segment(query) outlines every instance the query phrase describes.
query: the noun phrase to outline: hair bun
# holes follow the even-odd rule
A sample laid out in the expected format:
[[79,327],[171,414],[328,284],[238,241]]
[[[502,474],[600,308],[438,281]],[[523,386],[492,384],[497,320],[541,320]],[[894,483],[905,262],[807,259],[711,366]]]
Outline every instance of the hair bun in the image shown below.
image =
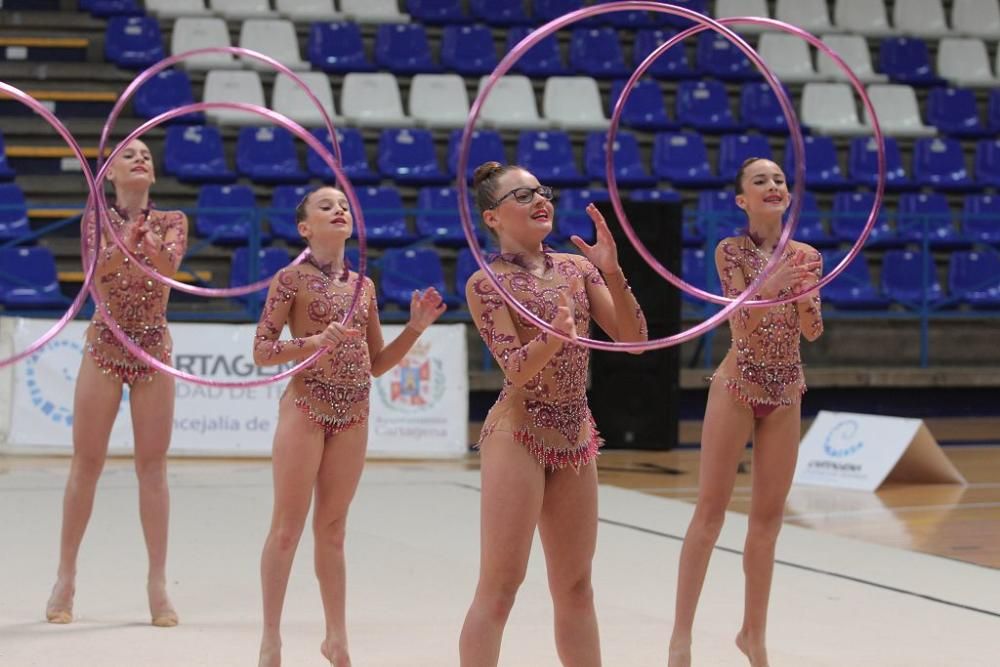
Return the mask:
[[503,169],[503,165],[496,161],[490,161],[482,164],[475,169],[473,176],[473,187],[478,188],[484,181],[488,179],[496,172]]

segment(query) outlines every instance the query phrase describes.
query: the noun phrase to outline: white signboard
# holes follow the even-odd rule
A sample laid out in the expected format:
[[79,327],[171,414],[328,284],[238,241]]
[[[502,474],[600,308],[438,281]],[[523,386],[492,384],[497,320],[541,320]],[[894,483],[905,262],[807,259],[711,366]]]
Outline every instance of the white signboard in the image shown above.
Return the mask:
[[[468,393],[466,343],[464,325],[432,325],[398,366],[372,383],[369,454],[414,457],[464,455],[468,444]],[[171,453],[185,455],[270,455],[279,400],[287,381],[249,389],[211,388],[178,380]],[[86,322],[71,322],[59,336],[37,353],[14,366],[9,449],[37,452],[70,452],[74,386],[83,350]],[[169,326],[174,342],[175,367],[209,379],[232,381],[274,376],[278,367],[260,368],[253,364],[251,348],[255,325],[174,323]],[[111,453],[131,453],[132,439],[127,386],[111,437]],[[51,320],[19,319],[14,321],[13,349],[23,349],[51,326]],[[382,328],[386,341],[392,340],[403,327],[387,325]]]
[[794,480],[795,484],[828,486],[849,489],[874,491],[887,480],[918,483],[965,483],[964,479],[946,456],[921,420],[863,414],[820,411],[801,443]]

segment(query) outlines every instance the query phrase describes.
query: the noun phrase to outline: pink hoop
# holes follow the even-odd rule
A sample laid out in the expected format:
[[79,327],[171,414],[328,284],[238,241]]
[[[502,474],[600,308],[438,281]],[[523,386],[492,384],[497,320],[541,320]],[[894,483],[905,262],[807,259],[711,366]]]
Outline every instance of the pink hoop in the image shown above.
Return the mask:
[[[857,240],[843,260],[831,271],[810,288],[786,297],[767,300],[747,300],[743,306],[766,307],[789,303],[826,286],[844,270],[860,251],[876,221],[883,200],[886,171],[883,136],[874,108],[862,82],[836,52],[818,38],[807,31],[782,21],[758,17],[731,17],[718,20],[723,24],[757,24],[779,29],[800,37],[831,58],[848,77],[871,119],[877,146],[878,176],[875,197],[867,222]],[[695,297],[717,304],[730,304],[733,299],[708,292],[688,283],[668,270],[649,251],[635,232],[622,207],[613,164],[614,158],[612,149],[606,152],[606,172],[612,205],[625,233],[638,253],[655,272],[681,290]],[[672,37],[649,54],[628,79],[614,107],[606,145],[613,146],[627,98],[639,80],[657,58],[682,40],[706,30],[706,25],[689,27]],[[798,220],[802,203],[804,151],[801,141],[794,142],[797,135],[793,135],[796,170],[791,220],[782,232],[782,239],[791,238]],[[794,112],[785,92],[771,71],[761,71],[775,92],[786,118],[794,119]],[[746,289],[754,291],[761,278]],[[771,259],[782,256],[777,247]]]
[[[571,339],[533,313],[506,290],[485,260],[472,223],[466,179],[462,177],[466,172],[473,129],[486,98],[499,79],[531,48],[542,39],[566,26],[590,17],[617,11],[647,11],[677,15],[722,34],[741,49],[767,77],[773,88],[780,89],[776,78],[757,53],[738,35],[722,23],[686,8],[661,3],[638,0],[628,0],[611,4],[590,6],[569,13],[553,20],[529,34],[506,55],[486,80],[470,109],[470,113],[463,131],[457,162],[460,218],[471,250],[477,262],[507,304],[541,329],[565,341],[579,344],[589,348],[616,351],[642,351],[670,347],[690,340],[728,320],[730,314],[746,302],[757,287],[777,265],[784,250],[790,239],[791,229],[784,230],[773,255],[756,280],[742,293],[719,311],[698,325],[674,335],[648,341],[628,342],[611,342],[583,337]],[[787,99],[783,99],[786,115],[790,113],[789,123],[797,160],[795,192],[801,193],[804,150],[801,128]],[[801,196],[793,197],[793,208],[797,219]]]
[[[44,119],[62,137],[78,160],[89,191],[91,200],[95,198],[98,191],[94,176],[80,146],[74,139],[72,134],[45,105],[19,89],[0,80],[0,91],[22,103]],[[88,264],[85,259],[85,275],[80,290],[65,313],[45,332],[23,350],[5,358],[0,358],[0,369],[32,355],[44,346],[62,330],[77,314],[85,302],[96,271],[97,257],[96,252]],[[82,256],[86,258],[86,237],[81,237]],[[100,242],[100,231],[98,226],[95,238]]]

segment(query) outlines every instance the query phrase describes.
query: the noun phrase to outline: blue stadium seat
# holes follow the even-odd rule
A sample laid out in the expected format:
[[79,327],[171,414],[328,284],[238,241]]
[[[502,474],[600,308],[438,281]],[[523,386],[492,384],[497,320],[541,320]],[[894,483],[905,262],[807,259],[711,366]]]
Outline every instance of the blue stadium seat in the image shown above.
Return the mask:
[[[793,238],[816,247],[820,247],[834,245],[838,241],[827,230],[823,222],[823,214],[813,192],[805,191],[802,200],[802,206],[799,220]],[[791,213],[791,206],[785,216],[786,221]]]
[[42,308],[63,306],[69,301],[60,289],[55,259],[51,251],[47,248],[39,246],[31,247],[9,247],[0,249],[0,303],[9,308]]
[[681,203],[682,197],[680,193],[674,190],[664,189],[652,188],[650,189],[633,189],[628,194],[629,199],[633,201],[646,202]]
[[0,181],[10,180],[15,177],[15,172],[9,165],[6,154],[5,143],[2,132],[0,132]]
[[[881,294],[873,279],[864,253],[859,253],[838,277],[821,290],[821,297],[824,302],[843,310],[883,310],[889,307],[890,300]],[[846,255],[847,251],[828,251],[823,258],[824,270],[827,274],[840,263]]]
[[[370,186],[357,188],[356,192],[364,218],[367,244],[376,247],[407,245],[420,239],[410,229],[406,219],[407,214],[400,194],[395,187],[376,187]],[[355,226],[355,236],[357,236],[357,226]]]
[[301,245],[304,241],[298,231],[295,219],[295,209],[305,196],[314,189],[311,185],[286,185],[277,185],[273,188],[270,208],[267,212],[270,230],[273,235],[286,241]]
[[[653,20],[654,24],[672,26],[675,28],[687,28],[693,26],[693,22],[688,19],[677,16],[664,13],[653,13]],[[708,4],[708,0],[672,0],[669,4],[680,7],[706,15],[709,15]]]
[[579,236],[588,243],[593,243],[595,239],[594,224],[586,212],[586,208],[590,203],[609,201],[609,195],[606,189],[566,189],[559,192],[556,203],[555,220],[555,228],[551,236],[556,242],[565,242],[573,235]]
[[[874,192],[839,192],[835,194],[831,220],[831,229],[834,236],[843,243],[855,243],[866,223],[874,200]],[[885,205],[880,208],[877,220],[868,237],[865,247],[883,247],[898,243],[895,231],[890,225]]]
[[20,237],[30,231],[26,202],[23,191],[17,183],[0,183],[0,241],[7,241]]
[[[475,169],[480,165],[489,161],[496,161],[506,165],[507,161],[503,141],[499,131],[482,129],[473,131],[469,152],[466,174],[467,180],[471,183]],[[448,174],[452,178],[457,176],[458,151],[461,143],[462,130],[455,130],[450,134],[448,150]]]
[[164,166],[165,172],[183,182],[204,183],[230,183],[236,180],[236,175],[227,165],[224,153],[221,134],[216,126],[195,126],[175,125],[167,128],[164,146]]
[[445,27],[442,36],[440,58],[441,64],[448,70],[467,76],[486,75],[494,70],[498,62],[491,30],[483,25],[450,25]]
[[[518,73],[531,77],[565,76],[571,74],[571,70],[565,63],[557,39],[553,34],[544,38],[525,53],[511,69],[512,73]],[[507,31],[506,52],[510,52],[514,47],[532,31],[530,27],[512,27]]]
[[699,34],[697,38],[697,47],[696,54],[698,67],[705,75],[717,77],[726,80],[742,81],[761,78],[759,72],[747,57],[731,42],[722,35],[710,30]]
[[713,80],[680,81],[677,96],[677,109],[676,118],[680,124],[709,132],[729,132],[743,130],[743,124],[736,121],[731,112],[725,87],[721,82]]
[[[380,177],[370,166],[366,153],[364,142],[360,131],[355,128],[340,127],[336,129],[342,160],[342,169],[352,184],[369,184],[378,182]],[[319,156],[315,151],[309,149],[307,155],[307,166],[309,173],[331,183],[335,175],[331,168]],[[332,143],[328,131],[324,128],[318,128],[310,131],[314,136],[321,141],[328,151],[332,151]]]
[[108,22],[105,34],[105,58],[119,67],[133,69],[145,68],[164,58],[163,39],[157,19],[151,16],[114,16]]
[[[827,136],[810,135],[804,137],[805,157],[805,181],[808,188],[824,190],[833,190],[842,189],[853,184],[846,179],[840,167],[838,154],[833,139]],[[790,143],[786,145],[784,170],[789,182],[790,190],[794,179],[794,170],[795,164],[794,155]]]
[[[633,29],[645,28],[654,24],[648,12],[641,11],[627,10],[604,14],[599,17],[601,21],[609,25],[620,28]],[[595,4],[613,4],[622,0],[596,0]]]
[[713,248],[721,239],[744,233],[747,225],[746,214],[736,205],[734,192],[730,190],[712,190],[700,192],[696,212],[696,220],[693,227],[685,226],[684,245],[700,245],[705,242],[708,247]]
[[976,309],[1000,309],[1000,254],[994,251],[954,252],[950,258],[948,282],[950,295],[955,298],[959,298]]
[[307,45],[308,59],[314,68],[327,72],[338,73],[375,71],[375,67],[367,57],[360,29],[355,22],[316,22],[312,24]]
[[[678,126],[669,116],[666,110],[663,91],[655,80],[639,80],[629,95],[622,113],[621,122],[626,126],[641,130],[654,131],[674,129]],[[608,108],[609,119],[625,85],[626,81],[615,81],[612,85]]]
[[[740,118],[749,126],[765,133],[786,135],[788,131],[787,121],[779,104],[778,98],[767,82],[761,83],[749,81],[743,84],[741,89],[740,108]],[[794,102],[786,85],[785,91]]]
[[897,213],[897,237],[904,242],[921,243],[925,236],[925,223],[928,240],[932,247],[951,248],[968,245],[968,241],[960,234],[953,220],[954,216],[943,193],[905,193],[900,196]]
[[627,77],[631,72],[625,64],[624,56],[616,29],[608,27],[577,27],[572,30],[570,46],[570,66],[579,73],[597,78]]
[[969,241],[992,245],[1000,245],[1000,196],[988,194],[970,194],[965,197],[963,205],[962,226],[965,236]]
[[[645,74],[661,79],[677,79],[692,78],[698,74],[689,61],[682,44],[663,53],[651,66]],[[638,67],[649,54],[676,34],[676,30],[666,29],[643,29],[636,32],[635,41],[633,49],[633,67]]]
[[936,87],[929,92],[927,102],[927,123],[936,127],[944,134],[962,137],[974,137],[985,136],[988,132],[981,122],[974,91],[964,88]]
[[952,138],[930,137],[917,139],[914,146],[913,169],[914,179],[919,185],[955,191],[967,191],[980,189],[966,168],[965,157],[960,141]]
[[535,23],[540,24],[559,17],[569,12],[582,8],[584,5],[584,0],[534,0],[532,19]]
[[[717,274],[714,264],[714,258],[706,258],[706,252],[704,248],[683,248],[681,256],[681,272],[680,277],[691,286],[714,293],[720,293]],[[697,307],[696,310],[701,310],[707,306],[707,302],[686,292],[682,292],[681,296],[684,301]]]
[[[195,102],[191,81],[187,73],[183,70],[170,69],[159,72],[137,90],[133,99],[133,110],[138,117],[148,119],[170,110]],[[184,123],[204,123],[204,113],[196,112],[177,117],[167,123],[173,124]]]
[[480,268],[472,252],[469,248],[462,248],[459,252],[456,260],[455,271],[455,292],[460,295],[464,295],[466,286],[470,277]]
[[289,183],[301,183],[308,180],[308,175],[302,170],[291,133],[282,127],[242,127],[239,132],[236,147],[236,158],[237,168],[240,174],[258,183],[270,184]]
[[526,10],[523,2],[496,2],[496,0],[469,0],[469,8],[474,19],[491,25],[508,26],[528,24],[532,22]]
[[[648,187],[654,185],[657,180],[642,161],[636,137],[629,132],[621,131],[617,133],[614,149],[614,165],[616,180],[619,187]],[[585,146],[585,156],[586,174],[591,180],[606,181],[606,132],[597,131],[588,133]]]
[[887,250],[884,256],[881,275],[882,283],[882,292],[891,299],[910,308],[917,308],[921,306],[925,298],[928,305],[933,307],[943,300],[944,294],[934,266],[933,257],[920,251],[900,250]]
[[581,173],[577,166],[569,136],[563,131],[523,131],[519,137],[516,162],[532,172],[540,182],[550,185],[582,185],[588,181]]
[[411,23],[409,24],[383,24],[378,26],[375,41],[375,63],[380,69],[399,74],[432,73],[439,72],[442,68],[433,60],[425,28],[421,24]]
[[1000,188],[1000,139],[984,139],[977,142],[975,160],[975,170],[976,178],[981,185]]
[[707,149],[701,134],[689,131],[674,133],[659,133],[655,135],[653,150],[653,171],[655,175],[678,186],[699,187],[713,187],[721,185],[724,181],[714,173],[708,159]]
[[[416,229],[419,234],[440,246],[464,246],[467,242],[460,218],[458,203],[458,190],[453,187],[436,187],[430,186],[419,189],[417,197]],[[474,224],[479,218],[474,203],[470,201],[470,211]]]
[[[272,276],[290,263],[291,259],[287,251],[281,248],[273,247],[262,248],[258,250],[256,275],[251,279],[250,263],[251,255],[248,247],[239,247],[234,250],[231,260],[229,286],[234,287],[243,286]],[[267,287],[251,294],[239,298],[245,302],[252,296],[259,299],[267,295]]]
[[421,185],[443,183],[449,180],[448,175],[441,169],[437,159],[433,137],[429,129],[386,129],[381,132],[378,147],[378,169],[384,177],[393,179],[399,183]]
[[937,85],[943,82],[936,74],[931,62],[926,42],[922,39],[914,37],[887,37],[880,42],[879,63],[879,72],[888,75],[893,82],[915,85]]
[[[248,185],[204,185],[200,190],[197,201],[196,228],[199,236],[207,238],[213,243],[231,245],[242,245],[247,243],[253,228],[260,224],[256,213],[256,203],[253,191]],[[263,230],[259,233],[263,242],[269,238]]]
[[757,157],[769,159],[773,159],[773,152],[766,136],[756,134],[731,134],[720,137],[718,172],[721,178],[728,182],[734,181],[739,168],[748,157]]
[[446,287],[442,265],[438,253],[432,248],[420,248],[389,248],[383,254],[380,261],[380,289],[383,302],[393,303],[408,310],[414,290],[421,290],[434,286],[450,307],[462,302],[458,296]]
[[79,9],[88,12],[95,17],[106,17],[140,15],[144,14],[144,10],[137,0],[79,0]]
[[432,25],[458,23],[465,23],[470,19],[465,12],[461,0],[407,0],[406,6],[407,12],[412,19],[426,25]]
[[[850,144],[848,162],[848,176],[851,180],[859,185],[874,187],[878,181],[877,144],[873,137],[855,137]],[[901,152],[897,140],[892,137],[884,137],[884,147],[886,166],[886,189],[891,190],[911,189],[915,186],[903,167]]]
[[1000,132],[1000,89],[994,88],[989,94],[987,109],[987,124],[991,132],[997,133]]

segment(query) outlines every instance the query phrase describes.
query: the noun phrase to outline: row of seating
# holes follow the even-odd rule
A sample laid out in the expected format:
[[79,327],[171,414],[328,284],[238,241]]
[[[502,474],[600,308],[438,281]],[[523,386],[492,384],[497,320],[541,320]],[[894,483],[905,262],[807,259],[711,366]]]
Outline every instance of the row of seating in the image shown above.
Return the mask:
[[[931,256],[920,251],[889,250],[883,256],[880,285],[874,282],[865,255],[859,255],[840,276],[823,290],[823,300],[839,309],[884,309],[896,302],[910,308],[920,308],[925,302],[932,307],[967,305],[977,309],[1000,309],[1000,254],[993,251],[954,252],[949,257],[947,294],[940,282]],[[454,283],[448,284],[439,254],[430,248],[392,248],[384,250],[377,262],[369,262],[367,273],[377,278],[380,304],[392,304],[407,309],[413,289],[434,286],[452,307],[463,305],[464,284],[478,267],[468,248],[460,251],[455,266]],[[45,247],[0,248],[0,304],[8,308],[49,308],[63,306],[67,300],[60,289],[54,255]],[[685,249],[682,254],[682,278],[692,285],[711,291],[719,290],[714,267],[707,259],[704,249]],[[269,276],[288,264],[290,256],[285,249],[271,247],[258,250],[256,280]],[[230,273],[230,287],[250,283],[250,252],[246,247],[234,250]],[[823,256],[827,271],[840,264],[846,253],[835,251]],[[354,267],[358,265],[357,248],[349,248],[348,260]],[[684,295],[687,302],[700,305],[705,303]]]
[[[481,22],[499,26],[539,24],[584,6],[584,0],[533,0],[529,3],[515,2],[501,3],[485,0],[405,0],[403,12],[397,0],[331,0],[274,0],[273,10],[270,0],[207,0],[176,0],[146,0],[145,5],[150,12],[162,16],[200,16],[215,14],[234,19],[252,16],[283,16],[296,20],[322,19],[338,14],[365,22],[405,22],[413,20],[429,24]],[[943,0],[893,0],[891,25],[886,2],[866,0],[834,0],[831,20],[828,0],[776,0],[774,17],[816,33],[833,29],[867,35],[902,33],[926,36],[965,34],[993,37],[1000,31],[1000,9],[994,0],[950,0],[951,10],[947,19]],[[613,25],[623,27],[662,25],[684,26],[685,19],[666,14],[626,11],[608,13],[590,20],[591,25]],[[744,16],[770,17],[767,0],[715,0],[714,17]],[[97,15],[142,14],[137,0],[80,0],[80,8]],[[705,14],[709,13],[708,0],[677,0],[672,3]],[[599,5],[616,0],[598,0]]]
[[[333,178],[332,168],[309,148],[304,171],[291,133],[280,127],[241,127],[236,142],[236,173],[230,168],[225,158],[221,132],[213,126],[169,126],[164,145],[164,171],[186,182],[232,183],[241,175],[261,184],[304,183],[312,177]],[[746,157],[778,158],[765,134],[729,134],[720,136],[717,164],[711,163],[703,136],[693,132],[661,132],[654,135],[651,160],[644,159],[636,136],[628,131],[620,131],[613,147],[615,174],[620,187],[651,187],[663,181],[680,188],[714,187],[732,182]],[[449,136],[446,166],[440,164],[432,131],[416,128],[388,129],[380,131],[374,171],[369,162],[360,132],[349,127],[337,131],[344,172],[353,183],[374,183],[386,178],[402,185],[443,184],[455,180],[462,132],[454,129]],[[890,137],[885,142],[889,188],[898,189],[929,187],[951,191],[971,191],[1000,186],[1000,139],[983,139],[976,144],[973,169],[968,169],[961,143],[955,138],[926,138],[915,141],[912,174],[904,167],[898,143]],[[513,161],[530,169],[540,180],[555,186],[580,186],[606,179],[606,134],[601,131],[586,134],[581,170],[569,134],[560,131],[527,131],[520,132]],[[877,141],[859,136],[850,143],[846,172],[841,169],[839,154],[831,137],[807,136],[805,140],[806,187],[833,190],[874,185],[877,179]],[[506,148],[498,131],[480,130],[472,134],[466,177],[481,163],[492,160],[508,162]],[[310,133],[332,153],[331,137],[327,129],[314,129]],[[784,167],[790,179],[794,178],[794,154],[786,145]]]
[[[359,25],[349,22],[317,22],[311,25],[306,48],[309,63],[302,59],[295,27],[291,21],[276,19],[247,19],[241,24],[237,45],[269,55],[292,68],[339,72],[386,70],[399,74],[453,72],[468,76],[492,73],[499,61],[492,30],[483,24],[445,26],[436,59],[424,24],[386,24],[378,27],[373,44],[374,61],[368,57]],[[867,40],[859,35],[828,34],[822,37],[863,80],[919,84],[941,83],[943,79],[974,85],[996,85],[985,42],[978,38],[943,37],[937,45],[936,70],[932,65],[926,41],[912,37],[884,38],[879,44],[879,72],[874,72]],[[599,78],[627,77],[654,49],[677,33],[670,29],[643,29],[635,32],[631,59],[628,63],[617,31],[610,27],[577,27],[570,29],[568,65],[556,36],[549,36],[530,49],[512,70],[531,76],[582,74]],[[696,36],[696,59],[690,62],[684,49],[672,49],[651,68],[651,75],[671,79],[711,76],[729,80],[759,79],[759,74],[748,58],[726,38],[711,31]],[[154,63],[165,56],[159,21],[151,16],[113,17],[108,23],[105,38],[105,58],[123,67],[138,68]],[[756,48],[780,78],[787,82],[848,78],[831,59],[823,55],[814,61],[807,43],[794,35],[774,32],[760,35]],[[181,18],[174,24],[171,42],[172,54],[200,48],[231,46],[227,22],[217,18]],[[238,66],[242,63],[226,53],[194,57],[183,64],[191,70]],[[531,27],[513,27],[506,31],[505,53],[529,34]],[[250,67],[258,67],[257,61],[245,61]]]
[[[868,259],[861,253],[838,277],[821,291],[823,302],[842,310],[885,310],[896,302],[910,309],[919,309],[925,302],[931,308],[956,307],[964,304],[976,309],[1000,309],[1000,254],[994,251],[956,251],[949,255],[946,292],[939,278],[931,256],[923,251],[901,250],[888,250],[882,258],[879,283],[873,280]],[[684,249],[682,256],[682,278],[690,284],[710,291],[718,291],[718,280],[715,274],[714,260],[706,260],[706,251],[702,249]],[[846,255],[845,251],[832,251],[824,254],[825,272],[839,265]],[[703,306],[704,302],[684,294],[684,301],[693,306]]]

